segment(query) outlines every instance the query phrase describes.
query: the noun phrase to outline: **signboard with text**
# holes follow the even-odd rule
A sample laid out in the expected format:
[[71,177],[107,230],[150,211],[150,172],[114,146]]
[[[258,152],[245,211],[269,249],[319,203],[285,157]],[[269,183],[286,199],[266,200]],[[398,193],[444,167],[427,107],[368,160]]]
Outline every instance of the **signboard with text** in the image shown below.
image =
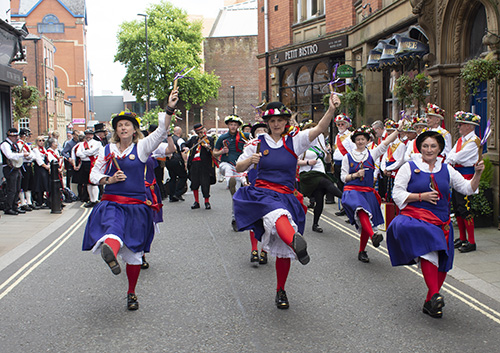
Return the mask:
[[336,77],[341,78],[348,78],[355,77],[356,71],[354,67],[344,64],[346,65],[341,65],[337,68]]
[[302,46],[297,48],[291,49],[277,53],[272,56],[272,64],[276,64],[298,59],[303,59],[319,54],[341,49],[347,47],[347,35],[337,37],[320,41]]

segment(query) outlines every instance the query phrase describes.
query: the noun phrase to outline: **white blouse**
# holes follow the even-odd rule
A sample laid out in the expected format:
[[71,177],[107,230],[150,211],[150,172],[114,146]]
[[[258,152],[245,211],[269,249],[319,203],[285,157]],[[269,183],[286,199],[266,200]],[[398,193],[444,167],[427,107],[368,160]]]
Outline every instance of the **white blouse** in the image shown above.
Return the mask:
[[[355,149],[350,152],[350,154],[354,160],[354,161],[358,162],[363,162],[368,159],[370,152],[374,162],[387,151],[388,147],[385,143],[382,143],[372,150],[368,150],[368,148],[366,148],[361,152],[356,151]],[[346,183],[346,178],[349,173],[349,169],[350,169],[348,156],[347,154],[342,158],[341,178],[342,182]]]

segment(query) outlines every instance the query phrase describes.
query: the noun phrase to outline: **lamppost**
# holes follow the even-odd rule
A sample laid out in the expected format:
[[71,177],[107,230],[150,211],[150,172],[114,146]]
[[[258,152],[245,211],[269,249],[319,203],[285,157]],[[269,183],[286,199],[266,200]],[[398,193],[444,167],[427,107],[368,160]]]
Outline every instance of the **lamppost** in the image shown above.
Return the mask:
[[230,87],[232,90],[232,113],[234,116],[235,112],[235,86],[230,86]]
[[147,93],[146,112],[150,111],[149,110],[150,104],[150,86],[149,67],[148,36],[147,32],[148,24],[147,20],[148,16],[147,14],[140,14],[139,12],[138,16],[143,16],[145,20],[145,31],[146,51],[146,61],[147,81]]

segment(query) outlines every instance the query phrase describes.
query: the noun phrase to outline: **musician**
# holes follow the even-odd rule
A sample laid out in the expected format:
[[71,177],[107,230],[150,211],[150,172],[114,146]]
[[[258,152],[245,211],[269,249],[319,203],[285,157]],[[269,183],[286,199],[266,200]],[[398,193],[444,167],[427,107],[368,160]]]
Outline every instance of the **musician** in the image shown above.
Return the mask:
[[[213,154],[216,158],[220,156],[221,160],[220,165],[220,173],[225,177],[231,196],[246,182],[246,177],[236,171],[236,161],[241,154],[246,143],[249,140],[250,134],[242,132],[238,130],[243,124],[242,119],[236,115],[230,115],[225,118],[225,123],[228,128],[228,132],[219,137],[216,142]],[[238,227],[237,227],[234,215],[234,210],[232,210],[232,219],[231,224],[234,231],[237,231]]]
[[40,207],[34,205],[32,198],[32,192],[34,184],[33,164],[34,158],[34,154],[31,147],[28,143],[28,141],[31,136],[31,130],[28,128],[21,128],[19,132],[19,139],[17,143],[20,151],[29,153],[29,156],[23,158],[23,164],[21,168],[22,179],[21,184],[21,190],[19,194],[20,202],[20,209],[28,212],[34,209],[39,209]]
[[91,208],[95,206],[98,202],[99,192],[98,186],[91,183],[89,180],[90,173],[95,161],[97,158],[102,147],[101,143],[93,139],[95,133],[90,129],[85,130],[85,131],[85,139],[81,145],[79,145],[76,151],[76,156],[81,158],[82,164],[80,172],[82,179],[87,181],[87,190],[89,195],[90,201],[85,204],[84,203],[84,207]]
[[107,131],[104,123],[98,123],[94,125],[94,138],[95,140],[100,142],[104,148],[108,143],[107,136]]
[[26,213],[26,211],[18,208],[18,199],[21,188],[21,182],[22,176],[20,168],[23,163],[23,158],[29,156],[28,152],[20,150],[17,144],[19,133],[16,128],[10,128],[7,132],[7,137],[0,145],[3,163],[3,173],[6,180],[6,207],[3,213],[10,215],[17,215],[20,213]]
[[442,126],[444,119],[445,110],[434,104],[428,103],[426,110],[426,117],[428,125],[429,130],[438,132],[442,135],[445,141],[445,145],[444,149],[439,157],[441,157],[443,161],[449,152],[450,152],[453,145],[452,140],[451,134]]
[[213,157],[212,152],[214,145],[214,138],[206,136],[206,130],[202,124],[198,123],[193,126],[196,136],[192,136],[186,143],[186,147],[190,149],[187,166],[188,168],[188,176],[191,181],[191,188],[195,200],[190,209],[196,209],[200,208],[199,197],[199,189],[201,185],[202,195],[203,193],[205,209],[211,209],[211,205],[209,200],[210,196],[210,185],[216,183],[215,172],[215,166],[216,164],[215,157]]
[[[480,125],[481,116],[475,114],[461,111],[457,111],[454,116],[456,122],[461,136],[452,149],[447,155],[446,163],[452,165],[466,180],[471,180],[475,171],[475,166],[479,159],[480,140],[475,133],[475,127]],[[474,232],[474,219],[470,208],[473,195],[466,196],[453,188],[452,195],[452,201],[460,236],[454,243],[454,247],[463,253],[471,252],[476,250],[476,246]]]

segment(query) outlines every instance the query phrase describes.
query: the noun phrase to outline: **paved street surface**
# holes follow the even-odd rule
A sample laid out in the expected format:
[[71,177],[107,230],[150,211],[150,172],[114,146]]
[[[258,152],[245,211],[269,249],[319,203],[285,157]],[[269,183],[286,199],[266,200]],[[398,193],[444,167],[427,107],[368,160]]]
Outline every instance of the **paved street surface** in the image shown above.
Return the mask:
[[339,217],[333,216],[337,205],[327,205],[321,224],[325,231],[321,234],[311,232],[311,217],[309,213],[305,233],[312,261],[306,266],[293,262],[286,288],[290,304],[290,310],[279,310],[274,306],[275,282],[274,258],[267,265],[253,266],[249,263],[251,249],[248,233],[233,233],[230,224],[230,195],[221,183],[212,189],[212,210],[191,210],[192,195],[186,194],[186,202],[166,203],[164,209],[165,220],[148,256],[151,267],[141,272],[137,289],[140,307],[135,313],[126,310],[127,282],[125,272],[115,277],[99,256],[80,251],[85,221],[89,211],[74,203],[64,210],[66,222],[57,221],[53,232],[16,257],[9,253],[10,263],[0,263],[0,310],[2,321],[0,336],[0,352],[329,352],[497,352],[500,330],[500,302],[485,294],[449,276],[442,292],[445,298],[444,317],[439,320],[428,317],[421,312],[426,292],[425,283],[416,268],[391,267],[384,241],[379,249],[367,248],[371,262],[367,265],[356,260],[359,242],[356,232]]

